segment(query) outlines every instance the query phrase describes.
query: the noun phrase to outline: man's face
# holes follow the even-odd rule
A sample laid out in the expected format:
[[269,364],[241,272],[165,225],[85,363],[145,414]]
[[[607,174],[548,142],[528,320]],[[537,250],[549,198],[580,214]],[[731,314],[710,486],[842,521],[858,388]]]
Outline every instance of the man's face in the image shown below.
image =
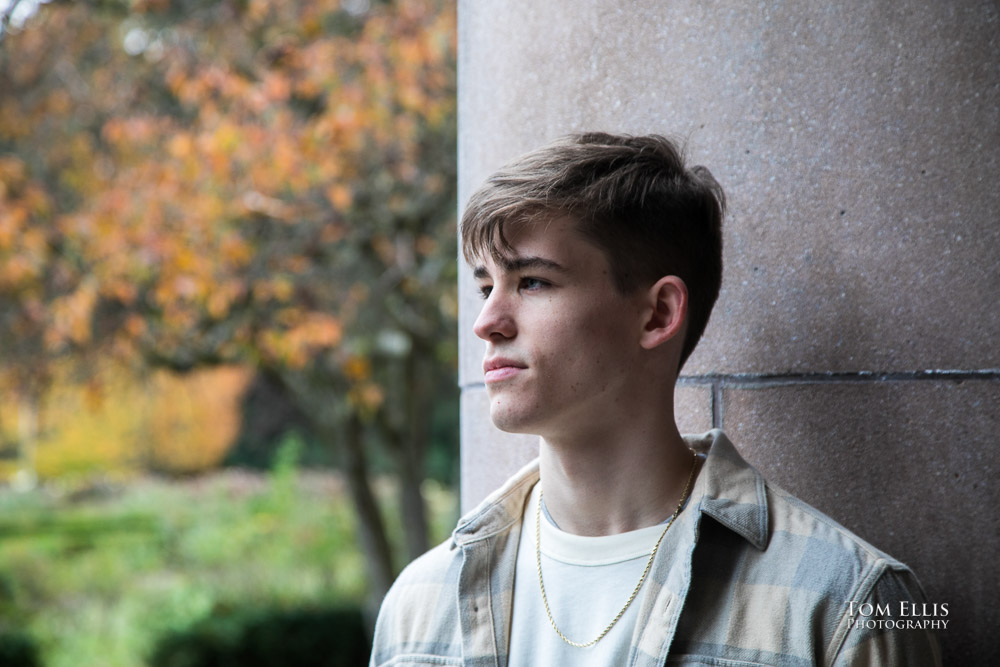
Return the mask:
[[548,438],[572,435],[573,431],[599,423],[615,411],[622,412],[622,403],[628,400],[630,372],[640,360],[639,340],[642,330],[642,295],[623,296],[613,287],[610,268],[603,253],[579,234],[570,220],[560,219],[547,223],[520,226],[506,234],[515,253],[498,262],[486,256],[474,271],[485,302],[473,329],[487,343],[484,359],[485,382],[491,403],[491,418],[504,431],[537,434]]

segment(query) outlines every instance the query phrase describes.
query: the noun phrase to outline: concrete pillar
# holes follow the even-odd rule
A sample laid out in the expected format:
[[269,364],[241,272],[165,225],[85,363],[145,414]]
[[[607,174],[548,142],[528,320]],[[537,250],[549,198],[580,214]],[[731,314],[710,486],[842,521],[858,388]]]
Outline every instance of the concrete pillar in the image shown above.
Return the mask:
[[[683,137],[694,160],[710,168],[729,194],[723,290],[704,339],[685,369],[677,402],[681,426],[694,432],[721,425],[745,455],[770,478],[916,569],[931,602],[948,603],[950,625],[941,635],[947,664],[999,664],[1000,508],[1000,345],[994,340],[1000,326],[1000,12],[994,1],[805,2],[564,0],[459,3],[459,118],[460,204],[497,166],[568,131],[596,129],[634,133],[660,132]],[[470,331],[479,306],[468,274],[461,282],[462,504],[467,510],[535,453],[534,439],[501,434],[490,425],[480,367],[483,345]]]

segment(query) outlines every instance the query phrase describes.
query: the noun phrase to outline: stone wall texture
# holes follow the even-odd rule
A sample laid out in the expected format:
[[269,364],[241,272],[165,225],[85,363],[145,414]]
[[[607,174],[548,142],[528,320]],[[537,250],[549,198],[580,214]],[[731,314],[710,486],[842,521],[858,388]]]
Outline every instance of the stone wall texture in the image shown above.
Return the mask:
[[[709,166],[728,193],[724,287],[704,339],[686,367],[675,404],[683,430],[724,428],[747,458],[768,477],[915,568],[932,602],[949,602],[951,624],[940,636],[947,664],[1000,664],[1000,564],[1000,448],[996,447],[1000,420],[1000,220],[1000,6],[995,1],[951,0],[748,2],[567,0],[459,3],[459,204],[494,170],[517,155],[573,130],[660,133],[682,139],[693,162]],[[467,273],[461,278],[462,504],[467,510],[538,451],[532,439],[501,434],[489,423],[480,367],[483,346],[470,329],[480,306]]]

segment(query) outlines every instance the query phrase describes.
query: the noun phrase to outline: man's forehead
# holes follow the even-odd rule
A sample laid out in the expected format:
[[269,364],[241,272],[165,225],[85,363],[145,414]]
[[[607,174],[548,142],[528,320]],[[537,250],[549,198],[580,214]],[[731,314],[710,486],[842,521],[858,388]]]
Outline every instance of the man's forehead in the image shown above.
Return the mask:
[[567,267],[552,258],[536,255],[521,255],[514,253],[492,254],[488,257],[491,261],[487,262],[480,259],[474,267],[473,273],[475,278],[482,278],[490,276],[489,264],[494,264],[499,272],[512,273],[528,269],[546,269],[564,273],[568,271]]

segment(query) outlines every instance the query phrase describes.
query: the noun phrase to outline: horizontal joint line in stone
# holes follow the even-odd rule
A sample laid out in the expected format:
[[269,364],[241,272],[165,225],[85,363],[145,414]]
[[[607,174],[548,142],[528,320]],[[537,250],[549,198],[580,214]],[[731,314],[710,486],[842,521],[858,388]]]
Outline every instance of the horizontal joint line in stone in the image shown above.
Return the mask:
[[702,386],[718,388],[720,386],[776,386],[800,384],[849,383],[868,382],[902,382],[934,380],[939,381],[954,381],[975,380],[1000,381],[1000,369],[983,369],[981,370],[934,370],[891,372],[874,372],[870,371],[850,372],[805,373],[713,374],[683,376],[678,379],[678,386]]

